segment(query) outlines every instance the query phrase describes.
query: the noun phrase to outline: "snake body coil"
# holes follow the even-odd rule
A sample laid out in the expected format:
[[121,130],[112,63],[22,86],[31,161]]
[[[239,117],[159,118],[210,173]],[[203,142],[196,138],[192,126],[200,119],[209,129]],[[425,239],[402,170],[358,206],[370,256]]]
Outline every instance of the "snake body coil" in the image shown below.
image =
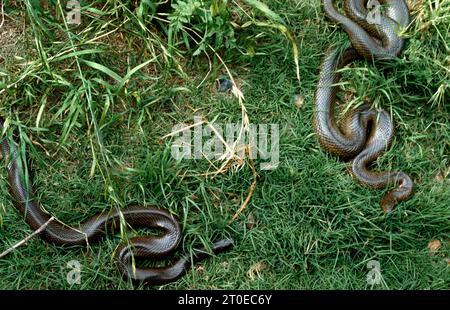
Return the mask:
[[405,41],[397,35],[399,28],[407,26],[409,22],[409,12],[404,0],[379,0],[385,7],[385,16],[380,15],[376,21],[371,23],[368,20],[367,0],[344,0],[345,15],[340,14],[333,4],[333,0],[323,0],[324,10],[330,19],[340,25],[349,36],[352,46],[347,48],[342,52],[337,48],[330,48],[322,62],[318,85],[315,96],[314,128],[317,134],[321,146],[329,152],[337,156],[353,159],[351,170],[352,174],[359,182],[374,188],[382,188],[392,183],[399,186],[386,194],[381,201],[382,208],[388,212],[392,210],[398,202],[408,199],[412,193],[413,183],[410,177],[402,172],[375,172],[368,170],[369,165],[390,147],[394,134],[394,126],[390,116],[386,111],[376,111],[366,104],[362,105],[346,114],[338,127],[334,111],[338,88],[337,84],[341,77],[338,70],[356,60],[363,58],[369,61],[391,59],[398,56],[402,51]]
[[[120,244],[116,251],[116,260],[119,271],[125,277],[152,285],[163,284],[174,281],[183,276],[193,263],[197,262],[209,256],[205,250],[194,250],[192,261],[188,255],[184,255],[168,267],[160,268],[133,268],[133,258],[138,259],[162,259],[166,258],[175,251],[179,244],[182,236],[182,230],[178,221],[173,215],[166,211],[152,207],[131,206],[120,211],[110,212],[104,212],[91,217],[75,229],[57,221],[48,222],[51,217],[34,198],[28,171],[27,165],[23,163],[18,155],[15,143],[4,138],[0,145],[0,154],[8,160],[8,178],[10,191],[14,199],[16,208],[23,214],[28,225],[34,230],[46,226],[40,235],[46,242],[56,245],[65,246],[84,245],[98,241],[107,233],[120,227],[121,218],[129,225],[136,227],[149,228],[161,230],[162,234],[155,236],[141,236],[130,238],[127,244]],[[232,240],[225,239],[211,244],[211,251],[216,254],[224,251],[232,247]],[[0,132],[3,128],[3,122],[0,117]]]

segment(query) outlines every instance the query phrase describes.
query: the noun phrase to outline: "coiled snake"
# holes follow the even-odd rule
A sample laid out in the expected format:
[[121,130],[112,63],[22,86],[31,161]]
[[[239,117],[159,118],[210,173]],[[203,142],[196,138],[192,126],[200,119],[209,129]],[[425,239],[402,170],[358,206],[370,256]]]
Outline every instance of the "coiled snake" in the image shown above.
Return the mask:
[[[65,246],[84,245],[98,241],[107,233],[120,227],[121,217],[129,226],[150,228],[162,230],[162,234],[155,236],[138,236],[129,239],[127,244],[121,244],[116,250],[116,260],[119,271],[125,277],[152,285],[169,283],[183,276],[192,264],[209,256],[205,250],[194,250],[192,261],[188,255],[184,255],[168,267],[142,268],[136,267],[133,263],[133,259],[165,259],[177,249],[182,236],[182,229],[177,219],[167,211],[152,207],[130,206],[120,211],[104,212],[91,217],[75,229],[57,221],[48,222],[51,217],[35,199],[27,166],[18,155],[17,149],[13,141],[5,138],[0,142],[0,152],[3,158],[8,160],[8,177],[10,192],[14,199],[16,208],[22,213],[28,225],[34,230],[45,227],[40,234],[43,240],[51,244]],[[215,255],[228,249],[232,246],[232,240],[225,239],[213,243],[210,248]],[[0,117],[0,131],[4,130],[3,121]]]
[[322,62],[318,85],[315,96],[314,128],[322,147],[329,152],[337,156],[352,159],[351,173],[359,182],[374,188],[382,188],[393,183],[399,185],[384,196],[381,202],[381,206],[386,212],[390,212],[398,202],[408,199],[413,192],[413,183],[410,177],[402,172],[377,172],[369,171],[368,166],[390,147],[394,133],[394,126],[390,116],[386,111],[377,112],[368,105],[364,104],[346,114],[338,127],[334,111],[338,88],[337,84],[341,77],[337,70],[362,57],[369,61],[391,59],[398,56],[403,49],[404,41],[398,34],[400,27],[406,27],[410,20],[408,8],[404,0],[378,0],[384,7],[384,15],[377,16],[377,20],[369,22],[368,17],[367,0],[344,0],[345,15],[340,14],[334,5],[333,0],[323,0],[323,6],[327,16],[333,21],[340,25],[349,36],[352,46],[347,48],[342,52],[337,48],[330,48]]

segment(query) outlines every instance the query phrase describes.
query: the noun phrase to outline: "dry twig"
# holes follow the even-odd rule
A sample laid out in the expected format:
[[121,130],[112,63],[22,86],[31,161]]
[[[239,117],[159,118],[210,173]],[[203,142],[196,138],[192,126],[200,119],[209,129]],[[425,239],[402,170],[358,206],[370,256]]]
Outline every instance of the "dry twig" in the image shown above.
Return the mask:
[[50,219],[35,231],[31,234],[2,253],[0,254],[0,258],[2,258],[9,254],[11,252],[24,244],[32,238],[43,231],[43,230],[56,218],[52,217]]
[[256,186],[257,180],[257,174],[252,157],[250,155],[250,148],[248,145],[246,149],[247,150],[249,158],[250,164],[253,174],[254,179],[253,180],[252,184],[251,184],[249,192],[243,204],[242,205],[229,222],[228,224],[231,224],[245,209],[249,203],[251,198],[253,195],[254,190]]

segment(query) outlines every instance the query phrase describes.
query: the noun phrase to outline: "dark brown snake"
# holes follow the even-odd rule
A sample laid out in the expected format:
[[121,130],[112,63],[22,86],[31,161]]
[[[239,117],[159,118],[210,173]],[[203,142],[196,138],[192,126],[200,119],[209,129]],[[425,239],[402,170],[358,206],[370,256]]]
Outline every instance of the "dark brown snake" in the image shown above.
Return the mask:
[[[169,283],[178,279],[185,274],[192,264],[208,257],[208,251],[197,249],[193,251],[192,259],[187,253],[167,267],[139,268],[133,264],[133,260],[148,259],[156,259],[161,260],[170,256],[177,248],[182,237],[182,229],[177,219],[168,212],[154,207],[147,207],[131,206],[119,211],[104,212],[91,217],[75,229],[57,221],[50,221],[40,235],[47,243],[62,246],[86,245],[98,241],[107,233],[119,228],[121,217],[129,225],[135,227],[158,229],[162,231],[161,235],[141,236],[130,238],[127,243],[120,244],[116,250],[116,260],[119,271],[125,277],[152,285]],[[23,215],[27,224],[34,230],[44,227],[51,217],[41,206],[34,197],[27,165],[21,160],[14,142],[5,138],[0,143],[0,152],[3,158],[8,159],[8,178],[10,191],[16,207]],[[213,243],[210,247],[213,253],[217,254],[226,250],[232,246],[232,240],[225,239]],[[0,131],[3,131],[3,121],[0,116]]]
[[337,71],[352,62],[361,58],[371,61],[391,59],[397,57],[403,49],[404,41],[398,34],[399,28],[408,26],[410,19],[408,8],[404,0],[378,0],[383,6],[384,15],[380,16],[376,23],[369,23],[368,18],[367,0],[344,0],[345,15],[340,14],[334,5],[333,0],[323,0],[323,6],[326,14],[331,20],[340,25],[349,36],[352,46],[347,48],[342,52],[337,48],[330,48],[322,63],[315,99],[314,126],[322,147],[330,153],[343,158],[352,159],[351,170],[352,175],[360,182],[373,188],[383,188],[393,183],[399,186],[387,193],[381,201],[382,208],[387,212],[392,211],[396,204],[409,198],[413,190],[413,183],[410,177],[402,172],[374,172],[369,170],[369,166],[390,147],[394,134],[394,126],[390,116],[386,111],[377,111],[365,104],[347,113],[339,126],[334,113],[338,89],[336,85],[340,80],[341,76]]

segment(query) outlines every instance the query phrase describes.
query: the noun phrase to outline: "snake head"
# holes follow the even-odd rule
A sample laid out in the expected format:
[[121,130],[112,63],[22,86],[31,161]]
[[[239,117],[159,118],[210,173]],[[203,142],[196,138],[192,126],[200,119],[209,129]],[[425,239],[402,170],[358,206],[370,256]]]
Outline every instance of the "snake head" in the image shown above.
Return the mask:
[[397,203],[396,201],[387,195],[382,199],[381,204],[381,206],[385,213],[391,213],[395,207]]

